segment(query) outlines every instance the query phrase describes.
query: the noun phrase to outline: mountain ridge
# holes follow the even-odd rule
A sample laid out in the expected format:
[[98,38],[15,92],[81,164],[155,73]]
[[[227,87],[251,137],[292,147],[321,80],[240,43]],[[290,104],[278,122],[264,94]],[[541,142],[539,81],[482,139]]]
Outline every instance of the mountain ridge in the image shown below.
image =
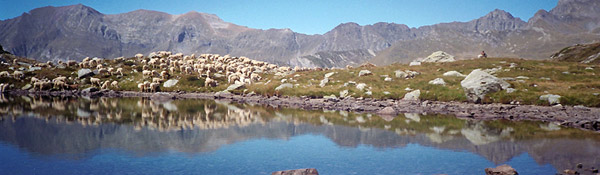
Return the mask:
[[424,57],[437,50],[443,50],[463,59],[472,58],[483,49],[493,56],[522,57],[533,59],[544,59],[557,50],[573,44],[594,42],[600,32],[600,22],[596,22],[600,13],[594,7],[600,6],[598,2],[587,0],[560,0],[556,7],[549,11],[541,10],[526,22],[498,8],[479,18],[464,22],[451,22],[418,27],[409,27],[403,24],[381,22],[362,26],[353,22],[342,23],[326,33],[310,35],[295,32],[289,29],[255,29],[224,21],[216,15],[192,11],[183,14],[175,15],[157,11],[141,9],[119,14],[103,14],[90,7],[81,4],[57,7],[48,6],[34,9],[18,17],[0,21],[0,43],[9,51],[17,55],[42,60],[80,60],[87,56],[110,58],[125,56],[129,57],[139,53],[147,54],[154,51],[165,50],[187,54],[202,53],[229,54],[235,56],[245,56],[282,65],[317,67],[342,67],[347,64],[356,65],[366,61],[382,64],[389,64],[397,62],[408,62],[419,57]]

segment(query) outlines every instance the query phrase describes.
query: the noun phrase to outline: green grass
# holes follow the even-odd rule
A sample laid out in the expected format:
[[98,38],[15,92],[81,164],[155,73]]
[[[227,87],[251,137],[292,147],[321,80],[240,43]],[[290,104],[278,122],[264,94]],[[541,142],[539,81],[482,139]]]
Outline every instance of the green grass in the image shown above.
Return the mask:
[[[506,58],[489,58],[487,59],[465,60],[448,63],[424,63],[420,66],[410,66],[403,64],[396,64],[380,67],[358,67],[350,69],[335,69],[319,71],[314,70],[302,72],[297,72],[284,76],[276,76],[272,73],[261,73],[262,80],[250,85],[246,85],[246,89],[232,91],[237,94],[253,92],[262,95],[321,97],[328,95],[334,95],[339,96],[339,91],[348,90],[349,96],[380,99],[401,99],[407,93],[406,88],[421,90],[421,100],[467,102],[466,97],[460,83],[465,78],[459,77],[443,77],[443,73],[454,70],[466,75],[475,69],[486,69],[498,67],[503,68],[494,75],[498,77],[510,77],[525,76],[530,78],[519,81],[508,81],[517,91],[509,94],[504,91],[488,94],[482,102],[487,103],[507,103],[516,102],[522,104],[547,105],[547,103],[539,100],[539,96],[546,94],[554,94],[561,95],[561,105],[581,105],[593,107],[600,107],[600,96],[592,95],[600,92],[600,68],[593,64],[582,64],[573,62],[541,61]],[[141,73],[141,67],[138,63],[127,60],[121,62],[107,61],[108,66],[123,68],[124,77],[95,75],[103,80],[119,81],[120,88],[115,90],[139,91],[136,84],[152,80],[148,78],[144,79]],[[222,91],[229,86],[225,77],[218,78],[219,85],[215,87],[204,87],[204,77],[176,73],[169,79],[179,79],[178,85],[171,88],[161,88],[162,91],[211,92]],[[29,76],[52,79],[60,75],[75,78],[78,68],[70,68],[62,69],[55,68],[25,73]],[[421,73],[412,79],[395,78],[395,70],[411,70]],[[11,78],[0,78],[1,82],[9,82],[19,88],[27,84],[28,80],[17,81]],[[275,91],[276,87],[282,84],[281,79],[287,79],[287,83],[294,84],[294,88]],[[319,85],[325,74],[330,72],[336,72],[324,88]],[[435,78],[443,78],[447,84],[444,86],[427,84]],[[371,70],[374,75],[358,77],[359,70]],[[80,88],[92,86],[85,81],[69,83],[78,83]],[[361,91],[355,87],[359,83],[365,83],[367,88]],[[392,81],[388,82],[384,81],[384,75],[391,77]],[[8,70],[9,66],[1,65],[0,71]],[[343,85],[353,80],[357,84]],[[517,67],[509,68],[511,63],[515,63]],[[365,91],[371,91],[373,95],[368,95]],[[593,67],[593,70],[587,70],[586,67]],[[33,62],[30,60],[21,59],[26,62]],[[15,65],[15,69],[20,67]]]

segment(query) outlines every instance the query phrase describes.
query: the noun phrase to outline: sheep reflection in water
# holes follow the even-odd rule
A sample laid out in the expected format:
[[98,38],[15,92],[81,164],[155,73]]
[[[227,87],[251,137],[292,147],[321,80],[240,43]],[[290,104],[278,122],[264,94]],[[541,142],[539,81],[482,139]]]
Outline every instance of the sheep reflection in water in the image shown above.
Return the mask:
[[208,129],[227,128],[231,126],[238,126],[242,127],[255,123],[265,123],[261,116],[260,112],[246,109],[244,105],[236,105],[205,100],[180,100],[163,102],[155,101],[145,98],[83,98],[26,96],[21,96],[7,97],[3,95],[1,98],[0,113],[3,119],[10,115],[14,122],[14,118],[22,115],[24,110],[29,111],[34,117],[43,118],[47,120],[51,119],[67,123],[76,123],[84,126],[97,125],[104,123],[128,124],[133,125],[135,129],[149,128],[161,131],[191,129],[197,128],[202,129]]

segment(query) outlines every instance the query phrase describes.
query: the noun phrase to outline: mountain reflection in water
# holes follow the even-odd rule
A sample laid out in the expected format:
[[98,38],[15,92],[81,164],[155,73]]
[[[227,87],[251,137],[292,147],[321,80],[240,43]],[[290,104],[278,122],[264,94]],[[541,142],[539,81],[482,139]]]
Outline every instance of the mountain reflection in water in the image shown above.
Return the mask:
[[179,100],[160,102],[142,98],[82,98],[15,96],[1,96],[0,101],[0,142],[8,143],[39,156],[51,156],[58,155],[67,159],[84,159],[88,157],[88,153],[103,149],[125,150],[138,156],[150,155],[171,150],[188,153],[209,153],[214,152],[227,145],[261,138],[290,140],[293,136],[310,135],[322,135],[342,147],[356,148],[364,145],[379,148],[404,148],[408,145],[415,144],[436,149],[475,153],[496,164],[503,164],[524,154],[530,156],[540,165],[550,164],[557,170],[572,168],[578,163],[598,167],[600,152],[600,138],[596,133],[568,128],[562,128],[553,124],[534,122],[476,121],[464,120],[449,116],[444,116],[413,114],[403,114],[396,116],[381,116],[340,111],[311,111],[291,109],[275,109],[263,106],[256,106],[244,104],[233,104],[209,100]]

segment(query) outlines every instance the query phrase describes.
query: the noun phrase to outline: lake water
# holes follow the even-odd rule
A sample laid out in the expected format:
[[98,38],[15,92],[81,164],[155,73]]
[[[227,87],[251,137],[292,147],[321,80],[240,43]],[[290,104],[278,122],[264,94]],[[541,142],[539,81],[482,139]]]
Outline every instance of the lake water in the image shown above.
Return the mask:
[[521,174],[553,174],[568,168],[574,168],[577,163],[583,163],[585,168],[592,166],[598,167],[600,160],[600,134],[536,122],[476,121],[458,119],[451,116],[412,114],[403,114],[396,116],[382,116],[334,111],[312,111],[292,109],[280,109],[244,104],[233,104],[209,100],[180,100],[160,102],[139,98],[67,98],[61,97],[47,98],[27,96],[1,96],[0,104],[0,174],[269,174],[274,171],[290,169],[315,168],[322,174],[484,174],[484,168],[505,164],[511,165]]

